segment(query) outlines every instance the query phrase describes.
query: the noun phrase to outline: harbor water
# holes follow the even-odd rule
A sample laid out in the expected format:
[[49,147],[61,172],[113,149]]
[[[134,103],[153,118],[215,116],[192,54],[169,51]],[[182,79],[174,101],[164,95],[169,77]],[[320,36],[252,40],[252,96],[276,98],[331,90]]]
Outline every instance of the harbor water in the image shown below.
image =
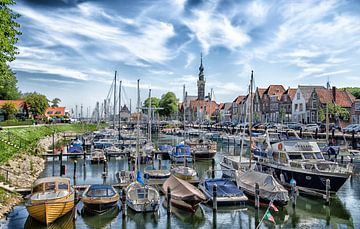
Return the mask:
[[[75,213],[69,213],[52,224],[50,228],[171,228],[254,228],[266,211],[266,205],[256,210],[251,202],[247,206],[229,207],[219,207],[217,213],[213,214],[212,207],[204,204],[193,214],[172,208],[172,214],[168,218],[166,210],[162,204],[158,213],[134,213],[129,208],[127,216],[124,220],[121,213],[121,205],[102,215],[88,215],[82,211],[83,206],[80,201],[76,207],[76,220],[73,220]],[[326,205],[324,200],[317,198],[299,196],[294,209],[290,201],[286,207],[280,208],[278,212],[270,211],[275,220],[275,224],[269,221],[264,221],[259,228],[360,228],[360,177],[356,175],[349,179],[331,200],[330,206]],[[46,228],[31,218],[28,214],[24,205],[20,204],[13,209],[5,219],[0,220],[0,228]],[[91,164],[89,160],[85,161],[78,157],[77,162],[76,185],[102,183],[103,164]],[[127,168],[128,164],[127,160],[117,160],[113,157],[108,163],[108,175],[106,182],[112,184],[117,183],[116,172]],[[239,155],[240,147],[232,145],[218,143],[218,152],[216,156],[216,162],[217,176],[221,176],[221,171],[219,163],[222,155]],[[50,157],[46,163],[46,167],[41,176],[44,177],[60,174],[60,163],[56,158],[53,162]],[[193,164],[201,179],[210,175],[211,161],[200,161]],[[170,144],[174,145],[180,141],[179,137],[162,135],[153,137],[157,145]],[[74,159],[64,157],[63,162],[66,166],[66,177],[73,178]],[[169,161],[162,160],[161,166],[170,166]],[[360,169],[358,165],[355,172],[359,173]],[[158,161],[155,161],[154,167],[158,166]]]

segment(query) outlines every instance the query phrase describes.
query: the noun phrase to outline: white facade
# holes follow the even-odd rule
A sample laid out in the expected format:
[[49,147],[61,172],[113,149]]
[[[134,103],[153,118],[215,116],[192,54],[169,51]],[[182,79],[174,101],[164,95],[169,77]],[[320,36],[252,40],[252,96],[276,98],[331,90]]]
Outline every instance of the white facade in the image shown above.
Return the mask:
[[298,88],[296,92],[295,96],[292,102],[292,121],[297,122],[305,123],[307,121],[306,102],[302,93],[300,89]]

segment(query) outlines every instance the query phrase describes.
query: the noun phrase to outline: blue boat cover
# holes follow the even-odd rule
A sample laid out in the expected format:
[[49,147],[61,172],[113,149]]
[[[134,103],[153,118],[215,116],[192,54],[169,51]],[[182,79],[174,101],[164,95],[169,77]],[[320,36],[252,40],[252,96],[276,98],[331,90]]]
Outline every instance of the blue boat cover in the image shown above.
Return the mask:
[[141,171],[139,169],[137,172],[137,180],[140,184],[144,185],[144,182],[141,175]]
[[238,189],[238,188],[234,182],[230,180],[222,178],[218,178],[214,179],[208,179],[204,181],[204,186],[212,198],[213,194],[213,187],[216,183],[217,187],[217,196],[221,197],[232,196],[240,196],[244,195],[242,191]]
[[189,145],[179,144],[176,145],[175,154],[174,152],[175,156],[191,156],[190,147]]

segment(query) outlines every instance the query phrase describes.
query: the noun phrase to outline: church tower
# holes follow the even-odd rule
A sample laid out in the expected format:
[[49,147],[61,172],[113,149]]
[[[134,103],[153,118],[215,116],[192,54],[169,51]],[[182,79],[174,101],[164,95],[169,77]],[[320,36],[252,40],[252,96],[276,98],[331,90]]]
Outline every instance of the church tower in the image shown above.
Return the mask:
[[204,69],[202,61],[202,53],[201,55],[201,63],[199,69],[199,75],[198,73],[199,78],[197,82],[198,92],[198,100],[204,100],[205,98],[205,84],[204,73]]

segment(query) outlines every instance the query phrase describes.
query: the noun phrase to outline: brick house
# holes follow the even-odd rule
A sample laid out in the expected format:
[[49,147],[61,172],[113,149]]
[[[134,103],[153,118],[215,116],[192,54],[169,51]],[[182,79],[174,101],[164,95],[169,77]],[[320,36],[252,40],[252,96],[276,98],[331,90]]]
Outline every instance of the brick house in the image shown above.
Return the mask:
[[285,91],[284,87],[281,85],[270,85],[266,90],[263,95],[262,102],[262,106],[263,112],[265,115],[265,122],[279,122],[279,110],[280,106],[279,106],[281,98]]
[[0,121],[4,121],[6,116],[4,111],[1,108],[4,104],[9,102],[15,104],[16,108],[17,108],[17,112],[15,115],[16,118],[20,119],[24,118],[28,118],[29,116],[28,106],[26,104],[24,100],[0,100]]
[[355,99],[355,100],[352,105],[350,114],[351,118],[350,117],[351,123],[356,124],[360,124],[360,99]]
[[242,113],[243,113],[242,109],[242,105],[246,97],[247,96],[241,95],[239,96],[238,96],[233,100],[231,110],[232,117],[232,121],[235,121],[240,122]]
[[194,100],[190,101],[189,111],[191,119],[192,120],[197,120],[201,121],[208,120],[215,115],[215,111],[218,110],[218,105],[215,101],[203,100]]
[[256,89],[253,102],[254,120],[256,122],[265,122],[265,114],[263,111],[263,105],[262,100],[263,102],[263,96],[266,90],[266,88],[256,88]]
[[58,117],[63,117],[65,114],[65,107],[48,107],[46,111],[45,110],[45,115],[47,118]]
[[284,114],[285,116],[283,121],[288,122],[290,122],[292,119],[292,102],[295,96],[297,89],[293,88],[288,88],[283,94],[281,97],[279,105],[279,112],[283,109],[285,113]]

